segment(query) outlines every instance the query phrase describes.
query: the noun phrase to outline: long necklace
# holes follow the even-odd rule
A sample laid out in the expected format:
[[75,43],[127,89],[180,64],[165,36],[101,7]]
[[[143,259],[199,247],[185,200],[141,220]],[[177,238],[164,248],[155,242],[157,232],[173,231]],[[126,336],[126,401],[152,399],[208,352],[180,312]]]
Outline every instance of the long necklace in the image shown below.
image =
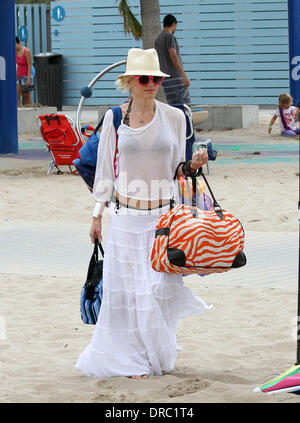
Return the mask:
[[[125,125],[130,126],[130,114],[132,106],[133,99],[131,99],[128,106],[125,116],[123,120],[123,122]],[[140,120],[139,122],[140,124],[144,124],[145,122],[144,120]]]

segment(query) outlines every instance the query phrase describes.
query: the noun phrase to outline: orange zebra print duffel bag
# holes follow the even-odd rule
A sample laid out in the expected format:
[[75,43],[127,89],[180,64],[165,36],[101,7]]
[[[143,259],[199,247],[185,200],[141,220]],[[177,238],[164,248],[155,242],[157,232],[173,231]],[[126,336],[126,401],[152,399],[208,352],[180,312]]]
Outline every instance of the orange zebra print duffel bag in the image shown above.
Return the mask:
[[246,262],[246,257],[243,251],[245,237],[243,228],[239,220],[229,212],[222,210],[216,201],[206,179],[202,173],[213,199],[214,209],[205,211],[191,205],[178,204],[160,216],[156,229],[154,243],[151,254],[151,265],[154,270],[167,273],[198,274],[204,275],[214,273],[220,273],[244,266]]

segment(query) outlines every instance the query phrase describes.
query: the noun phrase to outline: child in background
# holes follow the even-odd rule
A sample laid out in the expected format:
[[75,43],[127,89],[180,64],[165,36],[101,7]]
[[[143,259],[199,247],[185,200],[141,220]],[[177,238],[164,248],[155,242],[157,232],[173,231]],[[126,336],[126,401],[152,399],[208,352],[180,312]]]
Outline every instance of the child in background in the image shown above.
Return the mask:
[[295,119],[296,121],[298,120],[299,122],[300,105],[300,97],[299,97],[296,105],[296,109],[295,113],[294,117],[295,115]]
[[284,93],[279,96],[278,103],[278,107],[269,124],[268,133],[270,134],[272,130],[272,127],[278,116],[280,117],[280,131],[282,136],[294,136],[300,133],[300,131],[296,124],[295,119],[297,119],[297,115],[298,115],[296,107],[292,106],[293,98],[288,94]]

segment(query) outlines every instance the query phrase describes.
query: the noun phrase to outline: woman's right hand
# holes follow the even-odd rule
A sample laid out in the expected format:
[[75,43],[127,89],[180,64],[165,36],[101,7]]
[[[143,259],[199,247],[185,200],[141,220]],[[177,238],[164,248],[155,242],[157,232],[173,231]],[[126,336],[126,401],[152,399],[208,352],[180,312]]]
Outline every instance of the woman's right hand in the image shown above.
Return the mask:
[[92,223],[89,235],[90,235],[91,242],[94,244],[96,238],[97,239],[101,242],[102,238],[101,230],[102,232],[101,216],[97,217],[93,217]]

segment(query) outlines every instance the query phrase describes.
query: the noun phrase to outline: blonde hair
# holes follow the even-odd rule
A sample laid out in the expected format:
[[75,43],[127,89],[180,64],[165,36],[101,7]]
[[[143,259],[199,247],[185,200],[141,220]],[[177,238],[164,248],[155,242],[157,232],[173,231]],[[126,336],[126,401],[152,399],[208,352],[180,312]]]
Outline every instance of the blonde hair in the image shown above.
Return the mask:
[[293,98],[287,93],[283,93],[279,95],[278,102],[280,108],[284,108],[282,107],[288,104],[292,104],[293,100]]
[[125,93],[130,90],[128,84],[132,77],[133,76],[125,76],[120,78],[119,78],[115,81],[115,85],[116,85],[118,90],[120,90]]

